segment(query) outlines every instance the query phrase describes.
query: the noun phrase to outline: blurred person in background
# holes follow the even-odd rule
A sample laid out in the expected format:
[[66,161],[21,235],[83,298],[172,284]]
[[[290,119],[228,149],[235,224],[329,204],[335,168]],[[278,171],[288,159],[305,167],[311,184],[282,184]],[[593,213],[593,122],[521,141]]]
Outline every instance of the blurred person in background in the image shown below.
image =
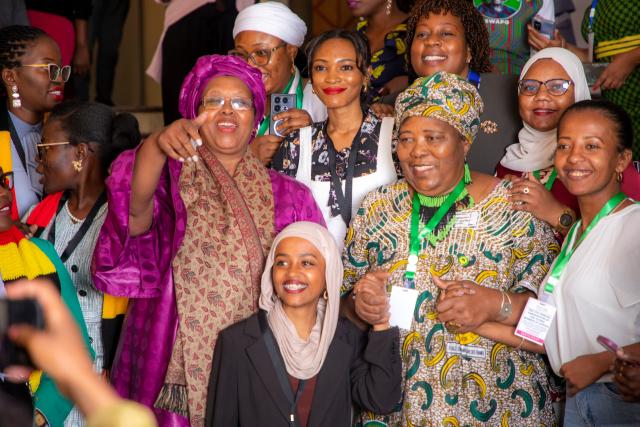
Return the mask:
[[14,219],[18,219],[32,206],[38,203],[42,195],[41,175],[37,170],[37,154],[36,145],[40,140],[45,113],[51,111],[55,105],[62,101],[65,83],[69,77],[71,70],[69,66],[62,66],[60,50],[56,42],[43,31],[35,27],[23,26],[11,26],[0,29],[0,68],[2,75],[2,85],[0,91],[7,96],[5,100],[0,101],[0,166],[7,172],[13,172],[15,183],[13,193],[15,204]]

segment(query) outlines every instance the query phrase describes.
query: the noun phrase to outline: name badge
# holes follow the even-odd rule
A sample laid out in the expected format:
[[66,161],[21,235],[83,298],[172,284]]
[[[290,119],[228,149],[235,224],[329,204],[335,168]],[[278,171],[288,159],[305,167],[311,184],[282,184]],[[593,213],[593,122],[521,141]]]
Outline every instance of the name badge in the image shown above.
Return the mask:
[[459,355],[467,358],[482,359],[486,359],[487,353],[486,349],[482,347],[463,345],[456,342],[446,342],[446,350],[447,354],[455,355]]
[[419,292],[415,289],[412,289],[393,285],[390,298],[390,326],[397,326],[401,329],[410,330],[412,324],[414,311]]
[[479,222],[480,216],[480,212],[476,211],[469,211],[465,212],[457,213],[454,228],[458,229],[461,228],[472,228],[472,229],[476,228]]
[[519,322],[516,328],[515,335],[542,346],[553,321],[556,312],[556,308],[550,304],[534,298],[529,298]]

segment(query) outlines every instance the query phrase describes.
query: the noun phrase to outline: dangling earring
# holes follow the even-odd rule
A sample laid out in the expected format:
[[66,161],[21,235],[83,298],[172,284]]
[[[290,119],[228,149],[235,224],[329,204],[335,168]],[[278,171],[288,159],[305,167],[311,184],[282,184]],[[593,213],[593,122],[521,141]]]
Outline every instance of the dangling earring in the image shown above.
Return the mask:
[[464,181],[465,185],[468,185],[472,183],[472,180],[470,170],[467,162],[465,158],[464,173]]
[[20,94],[18,93],[18,89],[17,85],[13,85],[11,88],[12,94],[11,93],[12,99],[12,106],[15,108],[19,108],[21,107],[21,103]]
[[616,180],[618,183],[622,183],[623,179],[623,173],[621,172],[617,172],[616,175]]
[[328,293],[326,287],[323,294],[323,298],[326,302],[328,299]]
[[388,17],[391,13],[392,5],[392,1],[394,0],[387,0],[385,13]]
[[72,161],[72,165],[74,169],[78,172],[82,171],[83,167],[82,164],[82,160],[75,160],[77,161]]

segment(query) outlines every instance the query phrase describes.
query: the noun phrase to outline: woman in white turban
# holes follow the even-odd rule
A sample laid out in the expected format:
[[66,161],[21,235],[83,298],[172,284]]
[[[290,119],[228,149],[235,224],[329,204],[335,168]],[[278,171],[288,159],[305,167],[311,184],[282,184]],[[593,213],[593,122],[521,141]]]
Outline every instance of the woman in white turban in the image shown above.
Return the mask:
[[285,136],[296,130],[310,125],[314,122],[326,119],[326,109],[322,103],[313,93],[310,84],[305,87],[299,71],[293,63],[299,48],[303,44],[307,29],[303,20],[281,3],[270,1],[250,6],[241,11],[236,18],[233,30],[233,35],[235,48],[228,53],[242,57],[262,72],[267,97],[266,102],[265,116],[259,127],[256,138],[252,144],[253,151],[264,164],[268,164],[284,138],[276,135],[269,135],[269,127],[271,106],[270,95],[276,93],[296,94],[296,108],[277,114],[273,120],[280,120],[277,129],[280,134]]

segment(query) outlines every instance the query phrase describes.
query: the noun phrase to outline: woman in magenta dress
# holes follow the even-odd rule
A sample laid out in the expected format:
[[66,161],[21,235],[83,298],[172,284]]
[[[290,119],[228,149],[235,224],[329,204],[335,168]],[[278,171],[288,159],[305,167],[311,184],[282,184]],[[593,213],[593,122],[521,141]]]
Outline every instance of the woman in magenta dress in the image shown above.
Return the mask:
[[220,330],[256,312],[264,259],[276,234],[290,223],[303,220],[325,224],[309,190],[292,179],[264,167],[248,148],[264,112],[265,92],[259,71],[237,58],[213,55],[201,57],[185,80],[180,95],[180,111],[184,118],[149,136],[137,150],[124,153],[115,161],[108,181],[109,211],[94,253],[94,280],[97,288],[110,294],[132,298],[111,375],[112,382],[121,395],[153,408],[161,425],[203,425],[207,387],[214,345]]
[[[519,78],[519,112],[524,124],[518,135],[518,142],[507,147],[506,153],[497,166],[496,173],[500,179],[509,175],[514,183],[511,192],[514,208],[532,213],[536,218],[548,222],[561,235],[565,235],[569,228],[579,216],[579,209],[576,197],[569,193],[562,183],[556,179],[556,174],[553,164],[557,143],[557,125],[564,111],[576,102],[591,99],[589,89],[583,67],[579,59],[568,50],[559,48],[548,48],[542,50],[530,58],[525,65]],[[622,191],[633,198],[640,199],[640,176],[631,165],[623,173]]]

